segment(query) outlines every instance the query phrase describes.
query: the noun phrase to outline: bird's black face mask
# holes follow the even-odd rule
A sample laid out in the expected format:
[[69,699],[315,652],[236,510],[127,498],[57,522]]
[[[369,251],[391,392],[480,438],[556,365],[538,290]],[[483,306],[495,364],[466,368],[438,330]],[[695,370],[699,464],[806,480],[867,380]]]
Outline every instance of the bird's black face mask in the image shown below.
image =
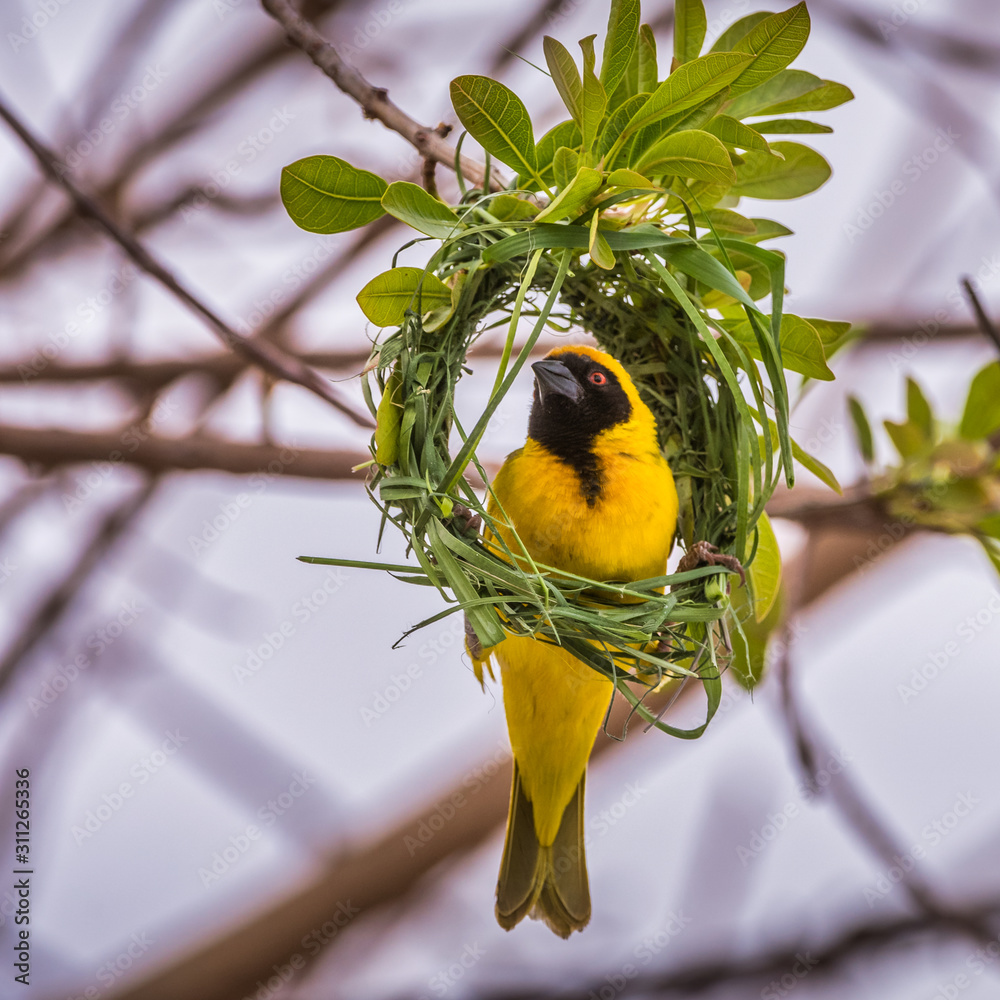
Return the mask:
[[555,358],[547,358],[532,365],[535,375],[534,394],[528,429],[529,436],[579,472],[589,501],[599,493],[599,467],[592,449],[593,441],[602,431],[629,420],[632,410],[631,404],[615,373],[589,356],[567,352]]

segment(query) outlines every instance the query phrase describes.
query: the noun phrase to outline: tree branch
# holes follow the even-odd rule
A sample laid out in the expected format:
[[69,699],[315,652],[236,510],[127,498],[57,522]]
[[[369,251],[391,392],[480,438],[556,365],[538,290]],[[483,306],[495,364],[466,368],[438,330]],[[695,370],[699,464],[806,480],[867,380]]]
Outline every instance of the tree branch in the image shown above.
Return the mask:
[[179,441],[146,435],[141,426],[101,433],[80,433],[0,425],[0,452],[46,468],[72,464],[96,463],[129,464],[154,473],[207,469],[242,475],[257,473],[329,480],[363,480],[352,468],[370,460],[370,455],[361,452],[329,451],[272,445],[238,443],[203,437],[190,437]]
[[67,192],[80,214],[93,220],[115,241],[140,268],[156,280],[190,309],[202,317],[228,347],[276,377],[302,386],[325,400],[361,427],[374,427],[372,420],[344,402],[324,377],[296,357],[272,345],[240,336],[211,309],[185,287],[130,234],[126,232],[92,199],[79,190],[66,174],[59,170],[57,158],[28,129],[0,98],[0,115],[30,150],[44,173]]
[[143,509],[152,496],[158,480],[152,479],[141,487],[129,498],[106,515],[96,533],[67,574],[50,592],[48,596],[24,624],[13,643],[0,660],[0,692],[4,689],[15,674],[19,666],[45,636],[64,613],[78,592],[104,557]]
[[[352,66],[341,57],[334,46],[325,39],[316,28],[299,13],[289,0],[261,0],[264,10],[281,25],[291,43],[302,50],[339,89],[357,102],[367,118],[377,120],[406,139],[425,158],[455,169],[455,149],[445,142],[436,129],[418,123],[390,100],[386,89],[373,86]],[[476,185],[483,188],[485,181],[485,166],[462,155],[460,162],[462,174]],[[491,188],[498,191],[504,186],[494,175],[491,179]]]

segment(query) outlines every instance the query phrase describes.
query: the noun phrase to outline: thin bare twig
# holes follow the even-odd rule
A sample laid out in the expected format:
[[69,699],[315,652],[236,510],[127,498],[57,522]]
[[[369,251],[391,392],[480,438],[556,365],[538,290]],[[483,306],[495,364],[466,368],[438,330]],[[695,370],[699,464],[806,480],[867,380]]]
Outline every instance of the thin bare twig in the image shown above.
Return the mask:
[[[298,12],[289,0],[262,0],[262,6],[282,27],[291,43],[302,50],[338,88],[357,102],[367,118],[378,120],[407,140],[422,156],[451,168],[455,166],[455,149],[444,141],[437,129],[420,124],[390,100],[386,89],[374,86],[340,56],[335,47],[307,20]],[[462,155],[460,163],[463,176],[481,188],[485,182],[485,166]],[[494,175],[491,179],[491,188],[498,191],[504,186]]]
[[226,345],[274,376],[302,386],[322,398],[362,427],[374,427],[372,420],[343,401],[325,378],[296,357],[268,343],[255,341],[239,335],[209,307],[186,288],[130,234],[126,232],[92,199],[81,191],[66,174],[60,172],[56,156],[42,144],[10,109],[4,101],[0,99],[0,115],[30,150],[46,175],[67,192],[80,213],[96,222],[128,255],[141,269],[155,279],[190,309],[205,319],[215,332]]
[[961,284],[975,315],[981,332],[1000,350],[1000,333],[986,312],[969,277],[962,277]]

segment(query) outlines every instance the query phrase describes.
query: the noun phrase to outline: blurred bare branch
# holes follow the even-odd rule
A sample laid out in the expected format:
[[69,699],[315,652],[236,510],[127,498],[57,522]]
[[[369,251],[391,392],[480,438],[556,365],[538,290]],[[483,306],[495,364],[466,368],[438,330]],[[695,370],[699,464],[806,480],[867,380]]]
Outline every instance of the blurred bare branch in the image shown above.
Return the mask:
[[243,443],[193,436],[181,439],[168,439],[119,431],[92,433],[61,431],[57,434],[41,429],[0,426],[0,451],[47,468],[76,463],[104,462],[132,465],[154,473],[208,469],[244,476],[276,469],[283,475],[305,478],[363,480],[363,476],[352,473],[353,466],[370,462],[371,456],[361,452],[326,451],[285,446]]
[[48,634],[90,577],[121,537],[128,530],[152,497],[159,481],[152,478],[104,516],[96,532],[67,573],[50,590],[48,595],[24,624],[0,661],[0,694],[10,682],[20,665]]
[[67,192],[81,214],[92,219],[121,247],[135,263],[193,311],[205,319],[225,344],[276,377],[303,386],[329,403],[361,427],[375,427],[371,419],[343,401],[326,380],[298,358],[270,344],[242,337],[211,309],[184,286],[131,235],[127,233],[92,199],[83,193],[67,175],[59,170],[56,156],[41,144],[19,118],[0,99],[0,115],[31,151],[44,172]]
[[[454,169],[456,165],[456,150],[444,142],[440,128],[433,128],[419,124],[389,99],[387,89],[371,85],[358,71],[340,56],[333,44],[329,43],[311,23],[297,11],[289,0],[262,0],[263,7],[281,25],[292,44],[301,49],[336,86],[359,104],[366,117],[381,121],[386,127],[402,136],[424,157]],[[485,183],[485,167],[462,155],[460,162],[463,175],[479,187]],[[491,188],[499,190],[504,186],[495,176],[491,181]]]

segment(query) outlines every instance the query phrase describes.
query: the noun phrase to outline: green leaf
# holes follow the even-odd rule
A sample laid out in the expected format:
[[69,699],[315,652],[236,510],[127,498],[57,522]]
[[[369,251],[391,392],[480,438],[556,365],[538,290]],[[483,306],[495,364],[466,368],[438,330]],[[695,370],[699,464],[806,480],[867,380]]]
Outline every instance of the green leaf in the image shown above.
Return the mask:
[[730,670],[742,688],[752,692],[763,678],[767,664],[767,648],[771,637],[781,621],[784,601],[784,587],[779,588],[778,596],[764,619],[759,622],[755,620],[751,607],[748,587],[738,587],[733,589],[730,600],[730,612],[740,623],[740,629],[730,629],[730,635],[733,645],[733,653],[730,663]]
[[654,252],[661,256],[678,270],[689,275],[708,287],[720,292],[751,308],[756,309],[752,300],[733,274],[714,257],[697,244],[686,243],[680,246],[668,247],[654,247]]
[[746,237],[747,241],[757,243],[769,239],[779,238],[784,236],[793,235],[793,231],[781,224],[772,220],[754,217],[750,219],[754,224],[756,228],[756,233],[751,237]]
[[564,187],[552,202],[536,216],[536,222],[553,222],[577,216],[584,206],[602,185],[603,179],[601,172],[588,167],[581,167],[570,183]]
[[[611,251],[633,251],[650,249],[680,271],[693,277],[704,285],[730,296],[749,308],[756,310],[756,306],[736,279],[721,263],[699,245],[688,239],[670,236],[651,225],[639,225],[618,231],[610,230],[601,232]],[[543,224],[531,226],[484,249],[482,256],[484,263],[503,262],[541,248],[555,248],[589,250],[590,241],[588,228],[578,224]]]
[[396,181],[389,185],[382,196],[381,203],[386,212],[424,234],[441,239],[446,239],[453,235],[460,225],[460,220],[453,210],[418,185],[407,181]]
[[765,139],[754,129],[733,118],[726,115],[718,115],[704,126],[704,130],[718,137],[723,143],[746,150],[758,150],[771,154],[771,148]]
[[842,495],[842,489],[832,471],[823,463],[800,447],[793,439],[791,443],[793,458],[797,461],[829,487],[837,493]]
[[674,11],[674,58],[676,65],[686,63],[698,57],[704,42],[707,25],[705,10],[702,0],[675,0]]
[[546,35],[543,40],[543,52],[554,83],[563,101],[573,120],[581,125],[582,119],[582,97],[583,87],[577,67],[569,51],[558,40]]
[[567,187],[578,172],[580,156],[576,151],[565,147],[560,147],[556,152],[553,162],[553,175],[557,186],[561,189]]
[[669,135],[658,142],[646,152],[636,166],[638,171],[651,177],[669,175],[695,178],[712,182],[732,183],[736,176],[726,148],[717,137],[701,130],[688,130]]
[[588,247],[588,251],[593,262],[599,267],[605,270],[610,270],[614,268],[616,260],[606,238],[599,230],[599,212],[595,212],[592,217],[590,227]]
[[[834,379],[834,374],[827,366],[823,347],[818,334],[805,319],[786,312],[782,318],[780,331],[781,359],[784,368],[819,380],[830,381]],[[722,320],[723,327],[756,358],[762,359],[759,342],[748,319]]]
[[466,75],[454,79],[450,86],[451,98],[456,114],[471,136],[478,141],[485,151],[516,171],[537,178],[534,140],[531,120],[523,103],[517,95],[501,83],[484,76]]
[[[650,95],[644,92],[629,97],[609,116],[605,123],[598,141],[597,155],[600,160],[610,151],[639,107],[643,105]],[[612,164],[607,162],[605,166],[610,168]],[[620,155],[615,159],[621,159]]]
[[386,381],[383,393],[376,412],[376,429],[374,434],[375,458],[379,465],[388,466],[396,462],[399,451],[399,434],[403,408],[402,391],[402,380],[398,367],[391,372]]
[[[623,152],[627,149],[627,159],[632,164],[642,157],[646,151],[662,138],[672,133],[694,129],[699,129],[716,115],[725,102],[727,90],[723,91],[710,97],[704,101],[680,112],[666,117],[640,130],[635,136],[630,145],[623,146]],[[623,157],[618,156],[619,163]]]
[[883,424],[901,457],[905,460],[915,457],[924,451],[926,444],[925,440],[919,428],[909,422],[901,423],[885,420]]
[[492,215],[501,221],[518,221],[533,218],[539,210],[538,205],[510,194],[500,194],[492,198],[489,204],[489,210]]
[[451,305],[451,289],[433,274],[416,267],[397,267],[381,273],[367,283],[357,296],[357,300],[366,317],[377,326],[384,327],[401,325],[409,308],[419,309],[424,315],[433,309]]
[[595,62],[594,43],[595,36],[591,35],[580,41],[584,61],[582,81],[581,114],[580,124],[582,136],[582,146],[585,153],[593,149],[607,108],[608,98],[605,89],[595,74],[594,69]]
[[749,116],[767,113],[769,108],[800,97],[823,86],[824,81],[813,74],[800,70],[785,69],[753,90],[735,98],[727,109],[727,113],[736,118],[743,119]]
[[[569,120],[558,124],[548,131],[539,141],[536,147],[536,165],[541,181],[549,183],[554,183],[552,166],[556,150],[562,146],[573,149],[581,145],[582,139],[579,127],[575,121]],[[518,187],[528,187],[533,177],[521,173],[518,180]]]
[[1000,548],[995,541],[981,536],[979,539],[990,562],[996,572],[1000,575]]
[[[757,547],[753,561],[747,568],[747,578],[753,593],[753,608],[755,621],[760,622],[767,616],[775,602],[780,588],[782,570],[780,550],[774,532],[767,514],[762,512],[756,525],[758,534]],[[753,541],[748,538],[748,556]]]
[[640,0],[612,0],[600,71],[600,81],[606,94],[612,94],[627,70],[638,42],[640,14]]
[[831,168],[827,162],[818,152],[800,144],[782,141],[771,144],[771,149],[784,155],[784,160],[756,151],[747,151],[744,163],[737,168],[737,181],[732,190],[732,194],[763,199],[791,199],[810,193],[824,184],[831,174]]
[[[707,219],[718,232],[742,235],[750,235],[756,233],[756,227],[753,221],[733,211],[726,209],[714,209],[706,213]],[[701,225],[705,224],[696,216],[696,224]]]
[[802,119],[772,119],[761,122],[755,122],[753,127],[758,133],[765,134],[825,134],[834,132],[831,127]]
[[742,53],[717,53],[700,57],[680,66],[664,81],[635,114],[624,131],[625,136],[633,134],[639,129],[666,117],[699,104],[723,90],[752,60],[752,56]]
[[771,16],[770,12],[764,11],[758,11],[747,15],[735,22],[721,34],[711,48],[709,52],[729,51],[753,28],[762,21]]
[[842,84],[833,81],[823,80],[818,87],[812,89],[799,96],[763,107],[759,113],[764,114],[777,114],[811,112],[831,109],[852,100],[854,96],[851,90]]
[[854,426],[855,434],[859,449],[865,462],[871,464],[874,460],[874,444],[872,430],[866,414],[859,400],[851,394],[847,400],[849,412]]
[[979,440],[987,438],[1000,428],[1000,362],[994,362],[979,371],[972,381],[963,414],[959,430],[960,435],[967,440]]
[[810,19],[804,0],[788,10],[771,15],[758,23],[733,46],[733,51],[747,52],[755,56],[754,60],[731,84],[731,92],[734,96],[750,91],[773,77],[788,66],[801,51],[807,41],[810,30]]
[[632,189],[639,188],[647,188],[651,190],[663,190],[660,187],[641,174],[625,168],[620,168],[611,172],[607,178],[608,186],[620,187]]
[[385,214],[380,200],[387,186],[385,181],[373,173],[356,168],[342,159],[327,155],[317,155],[301,159],[283,168],[280,183],[280,195],[287,212],[296,225],[309,232],[327,234],[341,232],[362,226]]
[[809,317],[805,319],[817,332],[823,345],[827,360],[835,353],[852,340],[852,326],[849,322],[833,321]]
[[638,46],[638,64],[637,93],[645,92],[652,93],[658,86],[657,52],[655,37],[649,25],[643,24],[640,28]]
[[931,408],[922,390],[916,381],[908,376],[907,381],[907,416],[908,422],[914,425],[921,433],[927,442],[932,442],[934,435],[934,419]]

